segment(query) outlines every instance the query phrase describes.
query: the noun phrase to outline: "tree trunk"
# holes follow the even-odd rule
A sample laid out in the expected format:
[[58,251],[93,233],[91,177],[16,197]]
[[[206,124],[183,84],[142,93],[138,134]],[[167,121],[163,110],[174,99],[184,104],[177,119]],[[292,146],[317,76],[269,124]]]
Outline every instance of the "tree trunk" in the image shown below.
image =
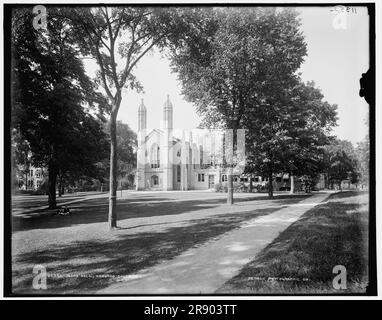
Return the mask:
[[230,166],[227,176],[227,186],[228,190],[227,195],[227,204],[232,205],[234,203],[233,196],[233,180],[232,169]]
[[253,179],[252,175],[250,175],[249,186],[249,192],[252,193],[253,189]]
[[293,194],[294,192],[294,176],[292,175],[290,175],[290,194]]
[[28,190],[29,186],[29,182],[28,177],[30,173],[30,166],[28,162],[26,166],[27,167],[26,180],[26,190]]
[[268,196],[271,198],[273,198],[273,173],[271,170],[269,173],[268,180],[269,178],[268,189]]
[[56,198],[56,182],[57,174],[56,167],[54,161],[55,160],[50,160],[48,166],[48,199],[49,209],[53,209],[57,207]]
[[234,136],[235,130],[233,130],[232,135],[228,134],[228,130],[224,136],[223,149],[223,154],[225,154],[225,161],[227,172],[227,204],[231,206],[234,202],[233,197],[233,170],[232,165],[234,145]]
[[59,191],[58,196],[61,197],[62,197],[63,192],[62,188],[63,189],[62,181],[63,179],[62,174],[59,179],[59,182],[58,193]]
[[110,157],[110,192],[109,205],[108,224],[110,230],[117,228],[117,215],[116,206],[117,184],[117,146],[116,125],[116,121],[117,115],[112,113],[110,119],[110,136],[111,140]]

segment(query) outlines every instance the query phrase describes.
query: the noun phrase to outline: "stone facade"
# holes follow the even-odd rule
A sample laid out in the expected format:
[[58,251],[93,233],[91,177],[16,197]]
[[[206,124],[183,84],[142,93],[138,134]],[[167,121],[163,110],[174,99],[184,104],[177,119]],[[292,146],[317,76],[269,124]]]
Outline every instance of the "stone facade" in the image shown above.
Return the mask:
[[160,129],[147,130],[147,111],[142,99],[138,112],[138,139],[137,162],[136,190],[201,190],[212,189],[216,183],[222,182],[222,173],[224,173],[220,165],[209,160],[209,163],[193,165],[195,157],[200,157],[203,152],[198,140],[194,142],[191,131],[187,136],[184,132],[181,138],[173,136],[173,106],[170,99],[168,95],[163,107],[163,117]]

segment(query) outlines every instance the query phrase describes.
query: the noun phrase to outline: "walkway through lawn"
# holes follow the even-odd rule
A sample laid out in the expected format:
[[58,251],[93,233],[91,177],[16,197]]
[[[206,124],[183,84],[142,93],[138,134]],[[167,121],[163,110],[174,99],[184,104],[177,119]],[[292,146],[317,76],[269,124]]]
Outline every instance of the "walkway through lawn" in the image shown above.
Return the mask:
[[98,292],[104,294],[171,294],[175,293],[182,294],[211,294],[234,275],[281,232],[294,222],[308,210],[327,198],[330,194],[324,193],[318,193],[307,199],[264,216],[254,218],[241,224],[240,228],[228,232],[218,240],[204,245],[198,248],[193,248],[171,260],[128,276],[124,280]]
[[[118,289],[110,286],[110,290],[123,290],[128,283],[120,282],[145,274],[155,266],[162,267],[167,262],[174,263],[179,255],[187,251],[211,246],[230,235],[232,231],[255,219],[271,218],[274,211],[291,206],[289,212],[296,213],[307,208],[304,202],[310,203],[313,197],[303,194],[291,196],[287,194],[278,195],[272,200],[266,199],[265,194],[243,194],[237,197],[237,203],[232,206],[226,205],[224,194],[198,193],[164,193],[152,195],[142,193],[129,196],[118,201],[119,222],[120,230],[111,233],[107,229],[107,202],[103,198],[86,200],[71,206],[73,214],[67,217],[51,216],[32,217],[26,214],[25,218],[19,215],[14,218],[12,242],[13,272],[13,287],[15,293],[40,293],[32,290],[33,267],[38,264],[45,266],[48,273],[48,289],[43,293],[66,294],[93,293],[117,283]],[[231,250],[222,248],[220,254],[227,257],[226,252],[244,252],[240,239],[236,239]],[[203,264],[202,255],[200,259],[192,258],[193,262]],[[158,287],[152,284],[148,293],[154,292]],[[251,228],[241,228],[250,232]]]

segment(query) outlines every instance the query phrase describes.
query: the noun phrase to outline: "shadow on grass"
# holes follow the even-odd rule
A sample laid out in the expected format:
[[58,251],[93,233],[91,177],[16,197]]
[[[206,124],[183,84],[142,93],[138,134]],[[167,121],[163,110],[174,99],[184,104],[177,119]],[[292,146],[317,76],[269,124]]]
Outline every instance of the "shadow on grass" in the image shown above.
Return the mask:
[[344,191],[336,193],[332,195],[331,194],[331,199],[339,199],[348,198],[361,195],[366,195],[369,193],[366,191],[356,191],[350,190],[352,191]]
[[[36,212],[42,212],[48,210],[48,196],[35,196],[25,195],[21,197],[13,194],[12,197],[12,208],[19,210],[29,210],[36,209]],[[80,195],[68,194],[62,197],[56,197],[57,204],[58,206],[64,202],[73,201],[84,199],[89,196],[99,195],[100,196],[105,195],[106,198],[108,194],[99,192],[95,193],[89,193],[84,194]],[[46,205],[46,209],[37,209]]]
[[[260,210],[215,216],[210,218],[186,221],[187,225],[169,228],[158,232],[146,232],[134,234],[129,234],[124,230],[117,231],[107,240],[75,242],[65,246],[47,245],[45,250],[27,252],[15,257],[13,263],[13,281],[15,294],[73,294],[90,293],[108,286],[119,277],[134,274],[139,270],[173,258],[188,249],[202,244],[240,226],[243,221],[268,214],[276,210],[276,208],[269,208]],[[46,265],[48,274],[59,275],[59,277],[47,277],[48,290],[40,291],[33,291],[31,287],[32,281],[32,270],[34,265]],[[74,273],[75,277],[69,277]]]
[[[53,215],[53,210],[48,214],[24,216],[14,216],[12,219],[12,228],[13,232],[25,230],[38,229],[49,229],[67,227],[83,224],[107,222],[108,212],[108,200],[104,198],[88,200],[73,204],[70,208],[73,215],[67,216],[61,216]],[[172,201],[174,199],[149,197],[145,198],[141,198],[122,199],[118,199],[117,203],[118,221],[134,218],[150,217],[166,215],[176,215],[189,212],[206,209],[212,209],[227,203],[225,198],[178,201]],[[240,198],[236,199],[236,204],[249,201],[263,201],[267,200],[272,201],[272,205],[282,206],[294,203],[298,200],[305,199],[311,195],[278,195],[271,199],[267,197],[258,197]],[[158,203],[149,202],[144,202],[144,200],[163,201]]]
[[282,194],[274,195],[271,199],[268,195],[260,196],[248,197],[240,199],[235,199],[236,202],[255,201],[274,200],[278,201],[276,200],[296,199],[301,199],[299,200],[305,199],[312,196],[312,194],[306,193],[302,194]]
[[[255,294],[268,293],[275,294],[280,293],[284,294],[309,293],[365,293],[367,284],[368,252],[367,246],[368,236],[368,213],[366,208],[360,206],[355,197],[354,202],[334,201],[339,198],[345,198],[360,195],[354,191],[332,195],[328,202],[310,210],[282,233],[253,260],[242,269],[239,274],[230,280],[216,292],[221,293],[248,293]],[[334,276],[332,268],[337,265],[346,266],[348,289],[339,291],[334,289],[332,283]]]

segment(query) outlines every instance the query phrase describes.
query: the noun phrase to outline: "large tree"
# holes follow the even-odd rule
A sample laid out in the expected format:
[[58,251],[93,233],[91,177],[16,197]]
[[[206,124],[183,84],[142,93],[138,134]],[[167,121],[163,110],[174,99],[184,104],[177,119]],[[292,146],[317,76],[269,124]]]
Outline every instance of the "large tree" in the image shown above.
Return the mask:
[[288,113],[284,118],[285,135],[287,138],[286,143],[282,145],[282,159],[283,172],[289,173],[291,180],[291,193],[293,193],[293,182],[294,176],[303,176],[307,177],[312,181],[316,180],[319,174],[323,172],[324,160],[324,146],[330,143],[331,137],[331,131],[337,120],[337,105],[332,105],[323,100],[323,95],[319,89],[315,88],[314,82],[304,83],[301,80],[290,92],[290,108],[285,109]]
[[[178,73],[183,86],[183,93],[187,99],[196,105],[198,113],[204,117],[203,125],[211,128],[216,127],[232,129],[248,129],[247,141],[264,151],[261,155],[261,172],[272,179],[273,174],[278,168],[277,158],[279,150],[274,147],[286,138],[277,126],[286,114],[283,109],[286,105],[287,90],[296,83],[296,71],[300,66],[306,53],[306,45],[299,27],[300,23],[294,10],[270,8],[217,8],[200,30],[189,37],[180,49],[173,50],[172,59],[174,71]],[[232,175],[228,173],[228,188],[227,203],[233,204],[233,182]]]
[[53,17],[48,20],[47,30],[35,30],[32,26],[33,17],[32,10],[22,9],[14,11],[12,23],[12,60],[14,71],[12,87],[12,114],[13,126],[23,139],[27,141],[31,151],[33,164],[38,167],[48,167],[48,200],[50,208],[56,208],[56,182],[58,173],[63,170],[83,170],[89,164],[89,160],[95,161],[99,152],[99,143],[103,138],[102,123],[88,112],[84,108],[100,107],[104,102],[102,97],[96,93],[92,83],[85,73],[84,66],[68,36],[67,25],[63,19]]
[[327,178],[332,189],[335,183],[338,185],[339,189],[341,189],[341,185],[343,180],[350,180],[351,183],[355,183],[358,182],[358,169],[357,156],[354,149],[353,145],[350,141],[337,139],[333,139],[330,144],[325,147],[325,158]]
[[356,153],[358,165],[359,179],[362,184],[363,185],[369,187],[369,174],[370,152],[370,142],[369,135],[367,135],[364,140],[358,143],[356,149]]
[[102,87],[108,102],[108,107],[111,144],[110,153],[110,193],[108,223],[110,229],[114,229],[117,225],[116,197],[117,185],[117,117],[122,101],[122,91],[126,89],[141,91],[142,87],[133,72],[139,62],[154,46],[163,47],[170,38],[174,44],[178,42],[178,36],[197,22],[199,9],[188,8],[182,9],[177,8],[135,7],[115,7],[71,8],[61,10],[60,14],[68,20],[76,36],[73,40],[84,55],[94,58],[98,66],[98,77],[97,81]]

